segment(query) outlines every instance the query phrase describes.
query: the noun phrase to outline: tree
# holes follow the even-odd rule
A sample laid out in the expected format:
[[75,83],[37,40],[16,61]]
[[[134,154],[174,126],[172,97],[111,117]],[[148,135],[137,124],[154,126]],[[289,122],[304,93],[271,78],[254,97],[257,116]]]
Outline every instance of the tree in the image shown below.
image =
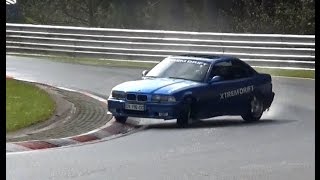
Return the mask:
[[[196,31],[227,32],[266,33],[315,34],[315,0],[309,0],[226,0],[222,1],[214,0],[24,0],[18,2],[19,6],[18,11],[23,15],[22,23],[62,25],[98,27],[121,28],[158,29]],[[11,9],[7,8],[7,22],[18,22],[9,18],[9,15],[18,14]]]
[[281,33],[304,34],[314,34],[314,24],[315,20],[314,5],[314,0],[291,0],[293,1],[279,0],[269,1],[267,4],[265,0],[234,0],[232,8],[229,10],[225,10],[225,15],[232,17],[232,32],[259,33]]

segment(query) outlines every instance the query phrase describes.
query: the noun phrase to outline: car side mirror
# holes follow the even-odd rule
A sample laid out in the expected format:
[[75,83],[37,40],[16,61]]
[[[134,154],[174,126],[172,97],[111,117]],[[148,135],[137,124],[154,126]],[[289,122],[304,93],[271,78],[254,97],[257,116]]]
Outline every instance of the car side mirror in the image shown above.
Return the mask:
[[142,77],[146,76],[146,75],[149,71],[148,70],[144,70],[142,73]]
[[224,79],[220,76],[214,76],[209,82],[210,84],[216,82],[223,80]]

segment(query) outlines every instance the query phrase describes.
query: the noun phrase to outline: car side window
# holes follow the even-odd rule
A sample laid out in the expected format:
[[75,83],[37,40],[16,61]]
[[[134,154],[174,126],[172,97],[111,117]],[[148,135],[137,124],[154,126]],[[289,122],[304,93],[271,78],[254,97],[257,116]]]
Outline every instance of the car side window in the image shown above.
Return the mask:
[[213,78],[215,76],[220,76],[224,79],[222,80],[228,80],[232,79],[232,66],[231,62],[220,62],[216,64],[215,64],[211,70],[209,77],[209,79]]
[[249,77],[253,75],[253,71],[244,63],[240,61],[236,60],[235,59],[232,63],[232,70],[233,78],[236,79],[245,78]]
[[235,60],[228,62],[220,62],[214,65],[210,73],[209,78],[210,79],[214,77],[215,76],[220,76],[224,79],[222,80],[231,80],[244,78],[251,77],[254,73],[250,66],[246,64],[241,61]]

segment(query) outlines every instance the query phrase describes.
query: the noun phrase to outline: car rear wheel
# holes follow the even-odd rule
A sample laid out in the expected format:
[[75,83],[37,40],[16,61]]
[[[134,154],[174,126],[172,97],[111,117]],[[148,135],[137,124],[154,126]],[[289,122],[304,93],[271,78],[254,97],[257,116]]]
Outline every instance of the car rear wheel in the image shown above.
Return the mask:
[[254,95],[250,103],[249,110],[245,115],[242,115],[243,120],[247,122],[252,122],[260,120],[261,117],[263,113],[264,109],[262,98],[259,98],[261,97]]
[[115,116],[115,120],[120,123],[124,124],[126,121],[128,117],[126,116]]
[[185,127],[190,124],[192,123],[191,113],[192,111],[192,107],[191,109],[192,102],[191,98],[187,98],[184,102],[184,104],[183,102],[184,106],[183,110],[180,113],[177,119],[177,125],[181,127]]

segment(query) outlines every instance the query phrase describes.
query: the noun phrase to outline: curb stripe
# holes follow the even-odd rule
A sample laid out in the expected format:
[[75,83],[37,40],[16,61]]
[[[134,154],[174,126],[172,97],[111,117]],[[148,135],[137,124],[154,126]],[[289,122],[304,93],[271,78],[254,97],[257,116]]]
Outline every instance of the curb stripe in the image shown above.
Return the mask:
[[44,141],[34,141],[32,142],[17,142],[13,144],[19,145],[30,149],[44,149],[48,148],[59,147],[55,145]]
[[82,136],[77,136],[70,138],[79,142],[85,142],[89,141],[96,140],[99,138],[93,135],[80,135]]
[[54,139],[46,140],[46,142],[53,144],[57,146],[63,146],[75,144],[79,143],[79,142],[72,139],[71,139],[65,138],[67,139]]
[[32,150],[28,148],[17,144],[11,143],[6,143],[6,151],[12,152],[21,151],[27,151]]
[[99,139],[102,139],[109,136],[113,135],[113,134],[107,131],[100,130],[92,134],[93,135]]
[[121,132],[121,130],[125,129],[124,128],[122,124],[117,123],[113,123],[112,125],[101,130],[106,131],[113,134],[117,134]]

